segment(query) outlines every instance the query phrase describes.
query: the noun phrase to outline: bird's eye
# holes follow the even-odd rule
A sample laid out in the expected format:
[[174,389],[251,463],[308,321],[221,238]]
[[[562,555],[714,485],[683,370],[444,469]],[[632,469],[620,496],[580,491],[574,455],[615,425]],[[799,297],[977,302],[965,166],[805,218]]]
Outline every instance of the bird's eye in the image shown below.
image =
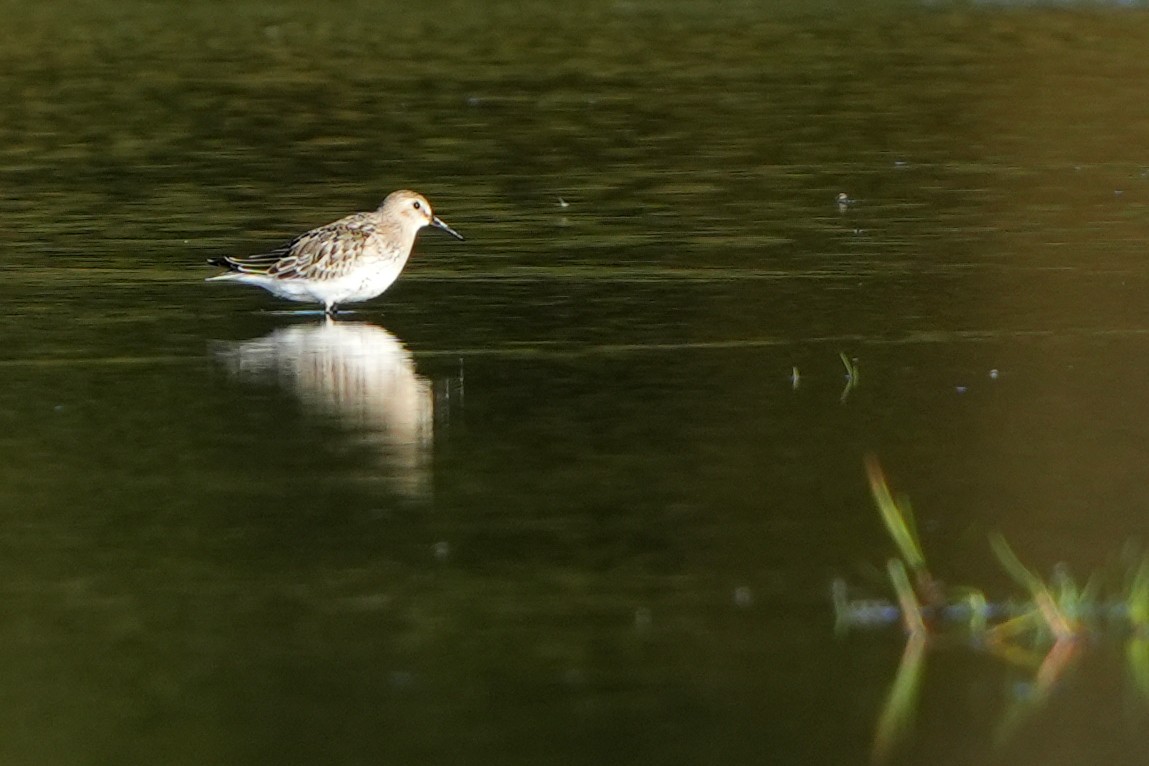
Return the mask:
[[420,210],[422,206],[420,202],[416,200],[416,201],[413,202],[413,206],[415,210]]

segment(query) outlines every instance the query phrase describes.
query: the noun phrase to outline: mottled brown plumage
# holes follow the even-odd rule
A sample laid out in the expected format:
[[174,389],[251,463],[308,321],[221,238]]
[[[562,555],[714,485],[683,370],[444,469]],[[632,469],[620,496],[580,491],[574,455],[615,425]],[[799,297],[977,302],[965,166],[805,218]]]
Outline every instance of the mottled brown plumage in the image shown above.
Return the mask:
[[298,301],[323,303],[328,314],[335,314],[338,304],[368,300],[384,292],[398,276],[410,255],[418,230],[429,225],[442,229],[459,239],[464,238],[434,215],[427,199],[416,192],[403,190],[391,193],[375,211],[354,214],[299,235],[281,247],[266,253],[249,256],[231,256],[209,261],[230,271],[208,279],[234,281],[257,285],[280,297]]

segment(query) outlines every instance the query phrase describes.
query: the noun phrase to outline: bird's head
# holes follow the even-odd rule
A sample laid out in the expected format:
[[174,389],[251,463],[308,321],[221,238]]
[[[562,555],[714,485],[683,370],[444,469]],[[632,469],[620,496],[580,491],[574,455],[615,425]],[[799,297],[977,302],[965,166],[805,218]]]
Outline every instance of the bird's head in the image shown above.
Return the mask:
[[434,214],[428,200],[422,195],[413,191],[402,190],[391,193],[381,204],[380,211],[384,218],[397,221],[405,228],[415,232],[426,226],[432,226],[443,230],[460,240],[464,238]]

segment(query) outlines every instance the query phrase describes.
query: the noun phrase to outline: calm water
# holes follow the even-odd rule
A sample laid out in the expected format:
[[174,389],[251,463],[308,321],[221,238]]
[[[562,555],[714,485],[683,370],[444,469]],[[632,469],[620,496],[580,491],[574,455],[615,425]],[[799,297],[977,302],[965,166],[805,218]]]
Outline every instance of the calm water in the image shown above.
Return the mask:
[[[1015,592],[987,549],[986,534],[998,529],[1041,572],[1061,560],[1086,573],[1149,533],[1149,100],[1149,14],[1139,8],[874,5],[852,11],[762,3],[616,1],[557,11],[550,3],[282,6],[245,0],[229,3],[0,3],[0,334],[0,756],[12,763],[864,764],[903,643],[897,628],[835,637],[828,585],[842,576],[863,594],[888,596],[880,571],[891,550],[872,508],[861,462],[872,451],[918,508],[924,544],[939,575],[1002,596]],[[1142,763],[1149,706],[1125,671],[1121,636],[1100,635],[1039,711],[1009,719],[1033,674],[957,644],[931,651],[913,731],[894,752],[905,763]],[[292,234],[375,204],[401,186],[424,191],[467,243],[424,232],[408,270],[387,295],[332,326],[250,288],[203,284],[206,257],[266,250]],[[859,386],[847,392],[840,352],[858,360]]]

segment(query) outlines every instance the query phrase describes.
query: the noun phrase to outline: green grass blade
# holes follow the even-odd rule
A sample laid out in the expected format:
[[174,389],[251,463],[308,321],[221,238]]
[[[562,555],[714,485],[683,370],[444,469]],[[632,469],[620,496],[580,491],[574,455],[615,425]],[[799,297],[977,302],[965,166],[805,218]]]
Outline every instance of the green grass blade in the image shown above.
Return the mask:
[[873,455],[866,457],[865,464],[872,494],[883,521],[900,554],[911,570],[915,572],[926,571],[924,555],[917,534],[910,507],[907,502],[903,507],[893,498],[879,462]]
[[1126,649],[1127,662],[1134,685],[1143,698],[1149,702],[1149,639],[1142,637],[1133,637],[1127,642]]
[[847,378],[852,383],[852,387],[856,387],[859,382],[859,372],[857,364],[844,353],[840,351],[839,356],[844,366]]
[[914,636],[923,635],[927,633],[920,606],[902,561],[898,559],[890,559],[887,563],[887,569],[901,608],[903,622],[908,633]]
[[1071,637],[1077,633],[1074,625],[1058,605],[1045,583],[1023,564],[1000,534],[994,533],[990,538],[991,547],[1005,570],[1020,584],[1028,590],[1037,608],[1054,636],[1059,639]]
[[988,601],[982,591],[976,588],[964,587],[955,589],[955,594],[960,595],[960,603],[964,603],[969,611],[969,617],[968,628],[971,634],[981,636],[986,632],[989,607]]
[[1128,618],[1133,629],[1143,635],[1149,627],[1149,557],[1143,556],[1130,584],[1127,596],[1127,604]]
[[888,760],[894,748],[906,735],[912,727],[916,701],[921,682],[926,644],[925,635],[911,635],[907,642],[894,680],[880,716],[874,740],[872,759],[875,763],[883,763]]

